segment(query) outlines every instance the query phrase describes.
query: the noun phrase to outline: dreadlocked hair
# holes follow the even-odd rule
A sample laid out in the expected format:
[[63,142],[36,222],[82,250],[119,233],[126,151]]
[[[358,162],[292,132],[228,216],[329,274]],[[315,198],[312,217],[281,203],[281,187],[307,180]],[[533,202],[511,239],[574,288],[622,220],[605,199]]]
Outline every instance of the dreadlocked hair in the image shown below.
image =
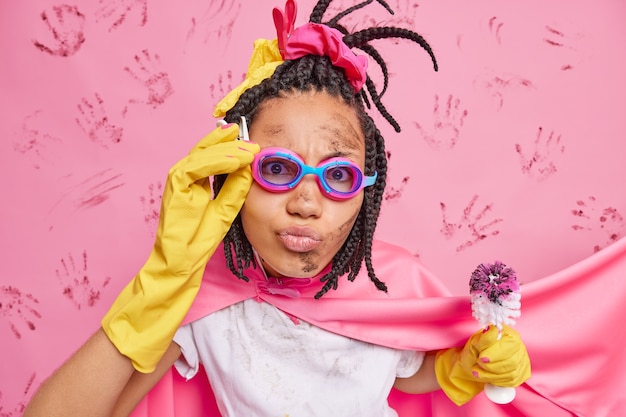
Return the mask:
[[[384,139],[366,109],[370,109],[370,100],[385,119],[399,132],[401,128],[382,103],[381,99],[387,88],[388,74],[385,62],[376,49],[366,43],[371,40],[394,37],[410,39],[419,44],[429,53],[436,71],[437,63],[430,46],[419,34],[406,29],[391,27],[374,27],[350,34],[345,28],[337,23],[340,18],[375,1],[367,0],[346,10],[324,24],[337,29],[344,34],[344,43],[350,47],[355,47],[367,53],[381,68],[384,79],[383,89],[379,92],[371,79],[367,77],[364,89],[356,93],[346,77],[344,69],[333,66],[328,57],[309,55],[293,60],[288,60],[279,65],[271,77],[242,93],[238,101],[225,115],[226,122],[236,122],[244,115],[250,126],[254,124],[255,115],[263,108],[262,104],[268,99],[288,96],[298,91],[309,91],[324,92],[341,100],[355,110],[365,138],[365,175],[378,174],[374,185],[363,190],[364,198],[356,220],[343,246],[333,257],[330,271],[322,277],[323,287],[314,297],[318,299],[332,289],[337,289],[339,278],[347,274],[348,280],[354,281],[364,263],[369,277],[379,290],[387,292],[387,286],[376,276],[372,262],[372,245],[386,185],[387,161]],[[226,261],[232,273],[240,279],[248,280],[243,271],[251,265],[257,266],[253,249],[244,232],[240,215],[238,215],[223,240]],[[313,9],[310,19],[311,23],[321,23],[325,12],[332,0],[320,0]],[[215,194],[219,193],[226,179],[226,175],[217,175],[213,184]],[[375,0],[392,13],[391,8],[382,0]]]
[[[416,32],[403,28],[387,26],[381,27],[372,27],[355,32],[351,34],[346,28],[338,23],[340,19],[357,10],[362,8],[376,0],[367,0],[353,6],[340,13],[324,23],[323,17],[332,0],[320,0],[313,9],[309,21],[313,23],[320,23],[336,29],[344,34],[343,41],[348,47],[360,49],[371,57],[379,66],[383,75],[383,87],[379,92],[369,76],[367,76],[365,88],[358,93],[367,108],[371,108],[370,99],[378,111],[390,124],[397,133],[401,131],[400,126],[387,110],[381,100],[387,89],[389,77],[387,66],[382,57],[376,49],[367,43],[372,40],[390,38],[401,38],[410,40],[420,45],[430,56],[434,70],[438,72],[438,64],[432,49],[426,40]],[[384,0],[377,0],[391,15],[395,13]]]

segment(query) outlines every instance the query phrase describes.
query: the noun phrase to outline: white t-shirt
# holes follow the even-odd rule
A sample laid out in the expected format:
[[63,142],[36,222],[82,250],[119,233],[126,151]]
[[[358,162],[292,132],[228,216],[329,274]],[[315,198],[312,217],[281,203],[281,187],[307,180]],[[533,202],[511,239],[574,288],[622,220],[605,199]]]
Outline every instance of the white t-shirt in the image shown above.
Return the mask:
[[358,341],[329,332],[301,321],[294,320],[271,305],[250,299],[226,308],[180,328],[173,340],[181,347],[182,355],[175,365],[180,374],[188,380],[197,373],[200,363],[204,365],[215,394],[221,414],[225,417],[312,417],[316,416],[359,417],[394,417],[398,414],[388,406],[387,397],[397,376],[410,377],[422,366],[424,352],[402,351]]

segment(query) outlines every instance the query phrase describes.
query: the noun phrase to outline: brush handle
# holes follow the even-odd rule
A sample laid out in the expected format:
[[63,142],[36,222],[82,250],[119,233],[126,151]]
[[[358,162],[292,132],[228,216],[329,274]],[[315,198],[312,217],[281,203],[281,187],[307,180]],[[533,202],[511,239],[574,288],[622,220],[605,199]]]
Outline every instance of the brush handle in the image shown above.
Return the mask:
[[513,401],[514,397],[515,399],[516,392],[515,388],[511,387],[503,387],[497,386],[490,384],[485,384],[484,390],[487,397],[493,402],[497,404],[507,404]]
[[[515,387],[502,387],[490,384],[485,384],[484,390],[487,397],[493,402],[497,404],[507,404],[513,401],[516,395]],[[502,338],[502,333],[499,331],[497,338],[498,341]]]

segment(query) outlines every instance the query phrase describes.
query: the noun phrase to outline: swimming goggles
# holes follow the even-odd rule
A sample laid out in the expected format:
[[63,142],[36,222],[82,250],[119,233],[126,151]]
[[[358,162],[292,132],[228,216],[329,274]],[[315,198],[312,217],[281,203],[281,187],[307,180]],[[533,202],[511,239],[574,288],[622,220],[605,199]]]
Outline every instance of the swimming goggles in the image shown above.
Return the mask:
[[317,181],[321,191],[329,198],[335,200],[345,200],[353,197],[365,187],[373,185],[376,181],[377,173],[372,176],[365,176],[355,163],[345,158],[335,157],[324,160],[314,167],[305,164],[299,156],[287,149],[276,147],[270,147],[264,149],[255,156],[252,165],[252,175],[256,182],[264,189],[271,192],[284,192],[296,187],[305,175],[312,174],[317,176]]

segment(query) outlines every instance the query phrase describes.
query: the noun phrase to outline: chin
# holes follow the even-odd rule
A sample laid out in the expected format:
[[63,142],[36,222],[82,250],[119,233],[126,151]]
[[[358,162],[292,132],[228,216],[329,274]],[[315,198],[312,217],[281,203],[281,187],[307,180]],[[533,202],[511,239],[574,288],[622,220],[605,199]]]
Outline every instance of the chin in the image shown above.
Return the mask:
[[319,274],[323,269],[325,265],[321,267],[316,264],[304,262],[301,260],[302,254],[297,253],[290,256],[294,258],[293,262],[285,263],[285,258],[280,259],[284,262],[280,262],[273,263],[264,259],[262,265],[268,275],[276,277],[307,278],[311,278]]

